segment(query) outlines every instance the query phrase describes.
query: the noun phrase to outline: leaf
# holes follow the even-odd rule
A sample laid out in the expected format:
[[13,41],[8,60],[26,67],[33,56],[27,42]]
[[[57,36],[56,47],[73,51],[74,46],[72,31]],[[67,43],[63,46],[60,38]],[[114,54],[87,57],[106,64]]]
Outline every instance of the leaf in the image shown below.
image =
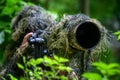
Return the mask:
[[63,66],[59,66],[58,69],[64,71],[70,72],[71,70],[71,68],[69,67]]
[[35,59],[31,58],[33,59],[30,59],[27,63],[28,66],[32,66],[30,65],[35,66],[36,66]]
[[59,61],[59,57],[55,55],[54,54],[54,59],[58,61]]
[[[59,76],[61,80],[68,80],[68,78],[66,77],[67,76],[61,75]],[[74,80],[73,78],[72,80]]]
[[49,66],[53,64],[53,60],[49,58],[46,56],[44,56],[44,62],[45,62],[47,66]]
[[54,59],[58,61],[58,62],[65,63],[63,62],[68,62],[69,60],[65,58],[56,56],[57,55],[54,55]]
[[113,34],[117,35],[120,35],[120,31],[118,31]]
[[96,73],[86,73],[82,74],[83,77],[88,79],[89,80],[102,80],[102,79],[101,75],[100,75]]
[[107,68],[108,65],[102,62],[94,62],[92,65],[97,67],[98,70],[102,70]]
[[39,58],[35,61],[36,65],[37,65],[43,62],[43,59],[41,58]]
[[108,66],[108,65],[102,62],[94,62],[96,63],[91,64],[97,68],[97,70],[99,70],[103,75],[107,74]]
[[9,15],[7,16],[12,17],[12,15],[14,12],[14,10],[9,8],[7,5],[6,8],[5,6],[1,13],[2,17],[4,15]]
[[63,62],[62,63],[70,61],[68,59],[60,57],[59,60],[59,62]]
[[120,36],[119,34],[117,40],[120,40]]
[[108,76],[113,76],[117,74],[120,74],[120,70],[116,69],[112,69],[108,70]]
[[[1,21],[0,22],[0,29],[2,29],[4,31],[6,28],[7,30],[10,23],[9,22]],[[0,13],[0,15],[1,15],[1,14]]]
[[26,58],[27,57],[23,56],[23,61],[25,65],[26,62]]
[[120,67],[119,64],[115,63],[112,63],[108,65],[108,69],[116,68]]
[[9,73],[10,79],[11,80],[19,80],[17,78],[10,74]]
[[6,29],[3,31],[9,34],[11,33],[11,30],[7,29]]
[[17,62],[17,66],[21,69],[24,70],[24,66],[22,64],[18,63]]
[[32,76],[35,74],[31,71],[29,71],[29,75]]

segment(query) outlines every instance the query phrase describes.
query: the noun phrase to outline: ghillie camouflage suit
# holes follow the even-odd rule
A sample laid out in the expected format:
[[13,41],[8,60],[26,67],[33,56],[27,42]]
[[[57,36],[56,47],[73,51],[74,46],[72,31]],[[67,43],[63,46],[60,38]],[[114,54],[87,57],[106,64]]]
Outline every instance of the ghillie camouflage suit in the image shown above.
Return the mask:
[[10,74],[15,74],[15,76],[19,77],[20,73],[20,70],[18,74],[17,72],[17,66],[13,63],[20,62],[22,63],[21,59],[22,55],[24,55],[29,58],[28,55],[33,52],[33,49],[27,42],[25,47],[21,49],[22,48],[19,48],[22,42],[25,35],[30,32],[34,32],[39,29],[44,30],[39,36],[45,39],[45,46],[47,47],[48,51],[48,52],[53,51],[56,55],[64,57],[69,59],[70,60],[66,65],[72,68],[74,72],[75,72],[77,76],[76,80],[82,80],[81,74],[84,72],[89,70],[91,62],[96,60],[99,58],[100,54],[101,53],[106,51],[106,45],[108,45],[107,32],[107,31],[100,23],[100,22],[94,19],[92,19],[87,16],[82,14],[70,15],[63,16],[63,18],[59,21],[58,22],[52,17],[46,11],[40,7],[34,6],[27,6],[29,7],[24,7],[22,11],[13,19],[11,27],[13,31],[12,36],[12,43],[9,44],[6,50],[5,61],[5,68],[1,70],[0,76],[5,76],[5,74],[12,73]]
[[[18,76],[24,72],[22,72],[19,70],[18,70],[17,65],[15,65],[16,62],[18,62],[22,63],[21,59],[22,55],[26,56],[27,57],[29,57],[31,55],[27,53],[31,53],[33,52],[33,48],[27,43],[26,44],[24,47],[24,48],[21,49],[20,46],[22,42],[25,35],[30,32],[34,32],[39,29],[43,30],[48,27],[51,27],[54,23],[55,25],[55,21],[53,17],[47,13],[48,12],[43,9],[43,8],[35,6],[34,7],[32,6],[26,6],[28,7],[24,7],[22,11],[13,19],[11,24],[12,32],[12,38],[11,42],[7,47],[5,53],[4,65],[5,65],[2,71],[1,72],[1,76],[5,76],[5,77],[8,75],[5,75],[10,73],[13,74],[17,77],[20,77]],[[30,55],[28,56],[26,55]],[[17,73],[18,72],[20,73]]]

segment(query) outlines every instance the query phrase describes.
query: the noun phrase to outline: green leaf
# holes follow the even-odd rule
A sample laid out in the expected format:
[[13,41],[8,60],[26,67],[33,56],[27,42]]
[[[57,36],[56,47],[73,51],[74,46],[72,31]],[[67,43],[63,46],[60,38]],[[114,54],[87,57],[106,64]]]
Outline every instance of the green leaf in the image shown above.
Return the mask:
[[46,71],[45,74],[45,76],[49,77],[50,76],[54,76],[55,74],[51,71]]
[[92,65],[97,67],[98,70],[102,70],[107,68],[108,65],[102,62],[95,62],[93,63],[92,64]]
[[4,29],[2,30],[8,29],[8,27],[10,23],[9,22],[1,21],[0,22],[0,29]]
[[113,34],[117,35],[120,35],[120,31],[118,31]]
[[21,69],[24,70],[24,66],[22,64],[18,63],[17,62],[17,66]]
[[17,78],[10,74],[9,75],[11,80],[19,80]]
[[6,29],[3,31],[9,34],[11,34],[11,30],[7,29]]
[[120,70],[116,69],[112,69],[108,70],[108,76],[113,76],[117,74],[120,74]]
[[35,61],[35,59],[31,58],[33,59],[30,59],[27,63],[28,66],[32,66],[30,65],[35,66],[36,66]]
[[116,68],[120,67],[120,65],[116,63],[112,63],[108,65],[108,69]]
[[70,61],[68,59],[60,57],[59,60],[59,62],[63,62],[62,63]]
[[36,66],[37,65],[43,62],[43,59],[42,58],[38,58],[35,62]]
[[31,71],[29,71],[29,75],[32,76],[35,74]]
[[44,61],[46,64],[46,66],[49,66],[53,64],[53,60],[49,58],[46,56],[44,56]]
[[5,6],[1,13],[2,17],[4,15],[9,15],[7,16],[12,17],[12,15],[14,11],[14,10],[9,8],[9,7],[6,6],[6,8]]
[[64,63],[64,62],[68,62],[69,60],[65,58],[56,56],[57,55],[54,55],[54,59],[59,62]]
[[59,66],[58,69],[64,71],[70,72],[71,70],[71,68],[64,66]]
[[26,62],[26,58],[27,57],[23,56],[23,61],[25,65]]
[[54,59],[58,61],[59,61],[59,57],[55,55],[54,54]]
[[101,75],[100,75],[96,73],[86,73],[82,74],[83,77],[88,79],[89,80],[102,80],[102,79]]
[[119,34],[117,40],[120,40],[120,36]]
[[[61,80],[68,80],[68,78],[66,77],[67,76],[61,75],[59,76]],[[73,78],[72,80],[74,80]]]

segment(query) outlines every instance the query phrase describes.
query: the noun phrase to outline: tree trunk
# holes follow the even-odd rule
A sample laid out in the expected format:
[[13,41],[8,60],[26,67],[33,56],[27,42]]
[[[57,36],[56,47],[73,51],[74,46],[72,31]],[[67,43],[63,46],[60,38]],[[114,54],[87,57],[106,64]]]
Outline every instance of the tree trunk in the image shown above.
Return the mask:
[[90,0],[79,0],[80,5],[80,9],[81,13],[88,15],[89,15],[89,6]]

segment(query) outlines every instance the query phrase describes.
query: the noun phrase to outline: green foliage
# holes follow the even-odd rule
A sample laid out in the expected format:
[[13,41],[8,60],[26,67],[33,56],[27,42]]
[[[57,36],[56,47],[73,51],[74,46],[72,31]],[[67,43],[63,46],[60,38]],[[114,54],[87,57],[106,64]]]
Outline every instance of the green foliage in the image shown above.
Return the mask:
[[[79,13],[80,12],[79,7],[78,1],[76,0],[70,0],[72,1],[66,0],[64,0],[60,1],[62,0],[58,0],[54,1],[56,0],[51,0],[49,3],[48,11],[49,10],[53,12],[58,12],[59,15],[68,14],[72,14]],[[70,7],[68,7],[69,4]]]
[[85,74],[81,75],[89,80],[102,80],[102,79],[101,75],[97,74],[98,73],[94,73],[90,72],[92,73],[83,73]]
[[113,33],[118,36],[117,39],[118,40],[120,40],[120,31],[116,31],[118,32]]
[[[102,23],[105,23],[103,22],[109,18],[112,18],[113,16],[114,14],[115,16],[114,12],[117,5],[116,4],[116,0],[96,0],[92,1],[92,0],[90,2],[90,13],[91,17],[97,18],[98,19],[102,21]],[[109,4],[109,2],[110,2],[110,3]],[[107,6],[106,7],[106,5],[107,5]]]
[[9,75],[11,80],[19,80],[10,74]]
[[1,57],[2,57],[6,46],[7,46],[11,39],[11,32],[10,25],[12,18],[16,15],[18,11],[20,11],[23,6],[28,5],[33,5],[33,3],[28,2],[26,3],[25,1],[21,0],[0,0],[0,14],[1,12],[0,17],[0,60],[1,62]]
[[106,64],[102,62],[96,63],[98,62],[94,63],[93,62],[93,66],[96,66],[97,70],[98,70],[104,75],[108,77],[112,76],[113,75],[120,74],[120,65],[116,63]]
[[[62,80],[68,80],[67,77],[68,76],[62,75],[58,75],[60,71],[65,71],[69,73],[71,70],[70,68],[64,65],[64,63],[68,62],[68,59],[56,56],[55,54],[53,58],[48,58],[50,57],[45,56],[42,58],[35,59],[33,58],[28,61],[27,62],[26,57],[23,57],[23,61],[24,63],[23,65],[19,63],[17,63],[18,67],[22,70],[24,71],[25,75],[23,78],[22,76],[20,80],[42,80],[44,76],[45,77],[49,78],[48,79],[48,80],[52,80],[54,78]],[[43,67],[48,67],[51,69],[49,70],[43,70],[39,65],[41,64],[45,66]],[[10,75],[11,80],[19,80],[10,74],[9,77]]]
[[111,77],[114,76],[113,79],[116,80],[117,77],[119,77],[115,75],[120,75],[120,65],[118,63],[114,63],[106,64],[102,62],[95,62],[91,65],[95,66],[95,67],[99,72],[94,73],[96,72],[87,72],[82,75],[83,77],[88,79],[89,80],[111,80]]
[[[6,15],[10,17],[10,18],[14,17],[16,12],[21,11],[19,10],[23,7],[21,6],[30,5],[28,4],[22,0],[6,0],[5,5],[5,7],[4,5],[1,13],[0,16],[2,16]],[[32,4],[31,2],[30,4]],[[13,6],[14,6],[14,7],[13,8]]]

